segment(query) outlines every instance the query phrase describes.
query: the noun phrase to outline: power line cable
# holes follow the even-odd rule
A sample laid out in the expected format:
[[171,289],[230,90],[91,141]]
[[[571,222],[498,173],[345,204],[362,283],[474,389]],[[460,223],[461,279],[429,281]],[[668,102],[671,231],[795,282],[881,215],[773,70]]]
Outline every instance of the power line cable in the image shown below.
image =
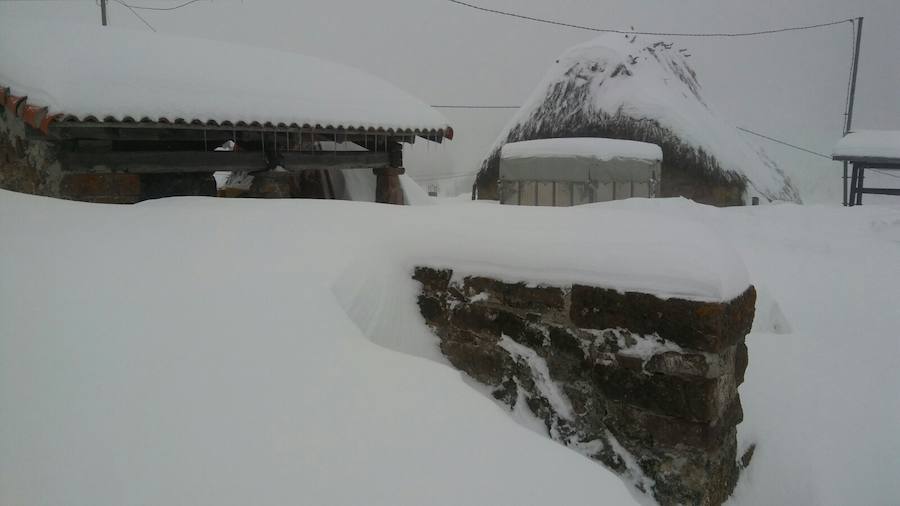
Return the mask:
[[170,7],[153,7],[133,5],[126,4],[122,2],[118,2],[133,9],[141,10],[160,11],[170,11],[179,9],[200,1],[202,0],[190,0],[178,5]]
[[877,173],[890,177],[900,179],[900,175],[894,174],[889,173],[881,170],[875,169],[868,169]]
[[831,160],[832,160],[832,157],[825,154],[821,153],[786,142],[760,133],[741,127],[737,127],[738,130],[757,136],[782,145],[817,156]]
[[127,4],[120,0],[112,0],[127,8],[139,19],[152,31],[155,32],[158,31],[131,6]]
[[601,28],[575,24],[529,16],[512,12],[488,8],[476,5],[459,0],[446,0],[451,3],[488,13],[496,14],[534,22],[596,32],[613,33],[627,35],[638,35],[684,37],[744,37],[768,35],[786,32],[824,28],[854,21],[852,19],[837,20],[823,23],[747,32],[724,32],[702,33],[672,32],[657,32]]
[[522,106],[490,105],[430,105],[434,108],[457,109],[518,109]]
[[432,176],[423,178],[411,176],[414,179],[418,181],[436,181],[466,177],[473,177],[477,176],[477,172],[468,172],[466,173],[453,173],[444,175]]

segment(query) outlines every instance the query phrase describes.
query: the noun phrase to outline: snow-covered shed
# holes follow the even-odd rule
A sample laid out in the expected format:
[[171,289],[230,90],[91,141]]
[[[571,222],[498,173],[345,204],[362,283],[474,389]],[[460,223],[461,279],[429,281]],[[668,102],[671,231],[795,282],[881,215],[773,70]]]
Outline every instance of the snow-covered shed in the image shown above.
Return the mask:
[[688,51],[663,41],[648,41],[640,36],[605,35],[566,51],[553,63],[543,79],[498,137],[481,166],[476,183],[479,198],[496,199],[501,147],[506,143],[547,138],[574,137],[616,138],[652,143],[661,147],[663,154],[662,170],[665,174],[659,192],[661,197],[684,196],[699,202],[723,206],[748,204],[757,196],[763,201],[799,201],[799,194],[780,168],[732,125],[720,117],[703,97],[697,76],[687,61]]
[[900,131],[870,130],[851,132],[844,136],[836,145],[833,150],[833,159],[849,163],[853,168],[848,182],[848,175],[844,173],[844,205],[862,205],[862,194],[874,194],[900,196],[900,188],[877,188],[864,186],[865,169],[900,171]]
[[[80,200],[128,202],[169,195],[215,195],[214,171],[239,171],[268,174],[275,170],[318,175],[313,184],[327,196],[327,179],[340,169],[363,168],[376,170],[379,202],[403,202],[399,175],[403,173],[402,143],[412,143],[418,137],[437,143],[454,135],[445,117],[425,103],[383,80],[350,67],[299,54],[215,41],[97,26],[10,18],[0,20],[0,149],[0,188]],[[333,144],[354,143],[362,150],[320,150],[323,141]],[[237,146],[232,151],[214,149],[230,140]]]
[[501,148],[499,171],[499,199],[501,204],[553,206],[560,207],[637,197],[654,197],[661,174],[662,151],[659,146],[641,142],[613,139],[591,138],[556,138],[507,143]]

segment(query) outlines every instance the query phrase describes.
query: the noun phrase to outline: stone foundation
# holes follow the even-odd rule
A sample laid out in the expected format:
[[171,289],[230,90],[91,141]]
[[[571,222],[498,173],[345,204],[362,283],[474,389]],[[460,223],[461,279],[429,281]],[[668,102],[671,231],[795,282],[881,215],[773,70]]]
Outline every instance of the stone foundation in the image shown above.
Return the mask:
[[695,302],[579,285],[560,287],[511,284],[483,277],[453,278],[452,271],[419,267],[413,277],[423,285],[418,304],[427,323],[440,339],[442,352],[452,364],[491,390],[492,396],[511,409],[527,409],[544,422],[549,436],[627,476],[638,488],[652,494],[661,504],[719,505],[728,498],[737,482],[736,426],[743,418],[737,389],[747,365],[747,350],[744,341],[754,318],[755,290],[751,287],[737,299],[726,303]]
[[26,134],[27,127],[0,104],[0,188],[25,193],[48,196],[58,196],[60,182],[62,174],[56,158],[56,147],[50,142]]
[[216,184],[211,173],[171,174],[134,174],[122,172],[103,172],[79,173],[63,171],[58,160],[58,145],[37,133],[4,108],[0,107],[0,188],[18,192],[87,202],[128,204],[150,199],[174,196],[216,196]]

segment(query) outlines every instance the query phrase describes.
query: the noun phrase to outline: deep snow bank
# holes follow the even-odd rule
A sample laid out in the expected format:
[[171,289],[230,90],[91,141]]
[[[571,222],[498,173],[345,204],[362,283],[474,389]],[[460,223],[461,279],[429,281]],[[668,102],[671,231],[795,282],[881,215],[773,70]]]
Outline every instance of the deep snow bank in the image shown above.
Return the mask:
[[1,191],[0,196],[0,426],[0,504],[287,504],[547,504],[629,504],[635,499],[620,479],[579,455],[529,432],[459,379],[459,373],[440,364],[392,352],[369,342],[359,328],[380,342],[410,352],[434,356],[428,332],[415,312],[413,289],[402,286],[416,260],[426,259],[521,279],[583,279],[621,288],[659,287],[662,293],[705,299],[725,298],[747,286],[746,273],[730,253],[696,259],[694,247],[728,250],[703,227],[630,211],[606,213],[603,209],[512,209],[495,206],[401,207],[330,201],[264,201],[191,198],[167,199],[126,207],[67,202]]
[[[749,335],[750,365],[741,393],[746,413],[738,434],[744,444],[759,443],[753,462],[738,487],[734,504],[891,504],[900,494],[899,398],[894,393],[900,384],[899,314],[893,307],[900,274],[900,211],[866,206],[853,209],[787,206],[720,210],[678,200],[617,202],[573,209],[506,208],[482,203],[406,208],[342,202],[169,199],[125,207],[66,202],[0,191],[0,490],[1,504],[380,504],[627,504],[635,501],[620,480],[597,465],[514,424],[508,415],[460,381],[460,374],[440,364],[385,350],[366,339],[438,359],[413,303],[414,287],[407,268],[421,255],[522,279],[592,276],[625,287],[650,281],[699,298],[721,298],[749,279],[768,295],[770,326],[782,334],[758,332]],[[475,234],[494,242],[471,241]]]

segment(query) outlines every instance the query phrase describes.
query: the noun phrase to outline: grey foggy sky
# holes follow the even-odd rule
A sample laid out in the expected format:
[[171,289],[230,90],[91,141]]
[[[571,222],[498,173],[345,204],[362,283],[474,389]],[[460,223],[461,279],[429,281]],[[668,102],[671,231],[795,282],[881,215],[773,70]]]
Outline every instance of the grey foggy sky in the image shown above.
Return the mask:
[[[597,36],[590,32],[537,24],[478,12],[440,0],[333,0],[325,3],[288,0],[206,0],[173,12],[141,12],[160,31],[285,49],[339,61],[375,73],[431,103],[519,104],[528,96],[550,64],[565,48]],[[705,99],[729,121],[827,153],[841,134],[843,106],[849,68],[851,33],[849,24],[836,27],[757,38],[731,39],[668,39],[692,52],[691,62],[699,76]],[[866,16],[854,127],[900,129],[900,1],[894,0],[678,0],[471,0],[482,6],[593,26],[658,31],[743,31]],[[473,170],[513,111],[444,111],[459,136],[449,146],[417,146],[407,163],[412,174],[456,173]],[[799,184],[807,201],[812,193],[833,196],[839,188],[839,165],[759,141]],[[99,23],[99,12],[93,0],[0,2],[0,14],[13,13]],[[147,29],[121,5],[110,4],[111,25]],[[139,5],[171,5],[178,2],[127,0]]]

